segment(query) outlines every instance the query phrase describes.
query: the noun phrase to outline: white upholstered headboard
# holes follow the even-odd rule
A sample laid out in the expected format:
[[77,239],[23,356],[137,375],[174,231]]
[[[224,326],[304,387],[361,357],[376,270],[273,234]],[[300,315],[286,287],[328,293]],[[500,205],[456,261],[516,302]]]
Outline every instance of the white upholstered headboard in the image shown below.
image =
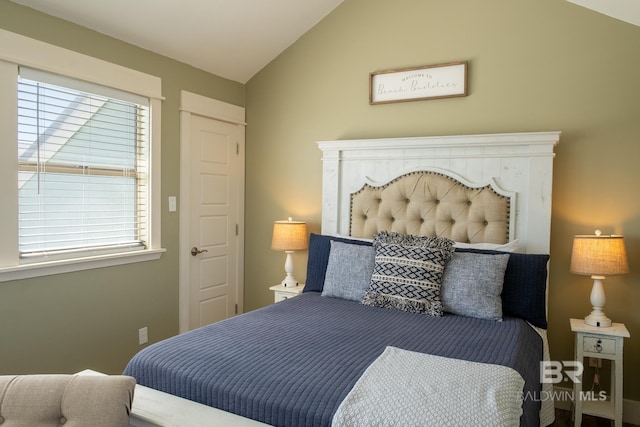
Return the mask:
[[361,189],[363,185],[380,186],[408,173],[422,171],[438,172],[452,177],[471,187],[492,185],[504,194],[512,194],[511,213],[510,239],[519,239],[521,251],[529,253],[549,253],[550,237],[551,201],[554,147],[559,141],[560,132],[521,133],[356,140],[318,141],[318,145],[323,153],[323,195],[322,234],[346,235],[350,234],[350,212],[351,194]]

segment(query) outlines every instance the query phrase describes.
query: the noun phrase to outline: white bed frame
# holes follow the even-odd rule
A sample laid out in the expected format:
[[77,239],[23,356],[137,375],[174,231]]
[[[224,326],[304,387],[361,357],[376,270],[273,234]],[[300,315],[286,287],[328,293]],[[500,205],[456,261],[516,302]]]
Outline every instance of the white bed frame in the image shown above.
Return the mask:
[[[322,234],[349,235],[350,195],[365,185],[382,185],[403,174],[418,171],[435,171],[451,176],[471,187],[493,184],[503,194],[515,194],[515,208],[511,205],[512,216],[511,237],[519,239],[521,251],[532,253],[549,253],[550,237],[551,200],[554,147],[559,141],[560,132],[538,132],[532,133],[493,134],[485,135],[323,141],[317,143],[323,154]],[[131,423],[135,426],[187,427],[230,426],[264,426],[264,424],[139,385],[135,389]]]

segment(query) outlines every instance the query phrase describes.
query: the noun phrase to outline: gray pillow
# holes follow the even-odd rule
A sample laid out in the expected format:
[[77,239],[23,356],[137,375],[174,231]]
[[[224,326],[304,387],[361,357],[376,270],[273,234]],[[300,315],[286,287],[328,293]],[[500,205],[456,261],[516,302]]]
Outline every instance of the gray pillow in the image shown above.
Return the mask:
[[335,241],[331,241],[331,245],[322,296],[327,296],[341,298],[349,300],[361,301],[365,292],[369,287],[375,259],[375,250],[372,246],[351,244]]
[[503,286],[504,276],[509,258],[509,254],[487,254],[460,252],[455,252],[447,264],[444,271],[440,296],[445,312],[459,315],[492,320],[502,320],[502,302],[501,295]]

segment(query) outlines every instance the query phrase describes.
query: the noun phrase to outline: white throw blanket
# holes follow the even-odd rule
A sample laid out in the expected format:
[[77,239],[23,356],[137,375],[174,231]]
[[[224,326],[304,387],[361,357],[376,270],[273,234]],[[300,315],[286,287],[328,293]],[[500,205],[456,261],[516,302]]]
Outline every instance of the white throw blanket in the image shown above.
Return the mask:
[[524,380],[516,371],[508,367],[460,360],[408,351],[388,346],[383,353],[370,365],[341,404],[333,419],[332,426],[367,426],[518,426],[522,412],[522,395]]

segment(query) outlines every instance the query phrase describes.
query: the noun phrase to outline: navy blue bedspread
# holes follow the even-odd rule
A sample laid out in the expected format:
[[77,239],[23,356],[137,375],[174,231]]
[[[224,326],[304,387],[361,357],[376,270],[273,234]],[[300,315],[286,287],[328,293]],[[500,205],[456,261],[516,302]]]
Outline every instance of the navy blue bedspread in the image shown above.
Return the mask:
[[[188,332],[147,347],[130,361],[124,373],[133,376],[140,384],[276,426],[329,426],[339,405],[364,371],[388,346],[466,360],[504,365],[514,368],[525,380],[525,390],[540,395],[539,362],[542,358],[542,339],[525,321],[511,317],[499,322],[449,315],[437,318],[394,310],[365,306],[353,301],[324,297],[314,291],[258,310]],[[539,402],[525,400],[521,426],[539,426]]]

